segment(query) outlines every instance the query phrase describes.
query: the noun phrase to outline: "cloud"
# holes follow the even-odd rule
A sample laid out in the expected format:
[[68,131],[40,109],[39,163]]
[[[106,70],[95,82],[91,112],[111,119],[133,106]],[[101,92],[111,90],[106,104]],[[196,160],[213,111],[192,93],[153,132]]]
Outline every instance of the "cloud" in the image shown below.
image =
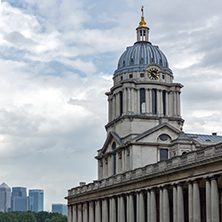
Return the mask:
[[186,120],[184,128],[185,132],[204,133],[210,133],[216,131],[221,134],[221,83],[221,40],[222,32],[220,27],[222,19],[221,11],[222,3],[218,0],[211,2],[204,0],[198,0],[185,2],[173,0],[158,1],[148,4],[143,0],[137,2],[129,0],[120,2],[116,0],[107,2],[100,0],[93,1],[57,0],[11,0],[2,2],[0,25],[0,134],[0,161],[2,170],[0,176],[9,186],[25,186],[29,188],[41,188],[45,190],[45,201],[46,209],[50,210],[51,203],[66,201],[62,198],[67,195],[67,189],[77,185],[79,181],[90,181],[96,178],[96,162],[93,158],[105,139],[106,133],[103,127],[107,122],[107,99],[104,94],[112,85],[112,75],[117,66],[118,59],[127,46],[132,45],[136,40],[136,34],[135,30],[140,20],[140,6],[145,5],[145,19],[150,29],[150,41],[164,52],[174,73],[175,82],[180,82],[185,86],[182,90],[182,116]]

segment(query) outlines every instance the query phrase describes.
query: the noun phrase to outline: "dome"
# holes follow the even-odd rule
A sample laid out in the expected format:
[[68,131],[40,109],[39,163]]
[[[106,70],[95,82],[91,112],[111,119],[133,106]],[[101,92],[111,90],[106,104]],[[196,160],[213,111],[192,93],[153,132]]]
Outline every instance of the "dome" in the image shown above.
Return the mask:
[[114,76],[118,75],[125,72],[139,71],[143,71],[146,66],[150,64],[156,64],[160,66],[164,71],[165,72],[171,75],[173,75],[171,70],[170,70],[168,66],[168,62],[165,55],[163,53],[159,48],[158,46],[153,46],[150,42],[146,41],[137,41],[133,46],[127,47],[126,51],[122,54],[120,58],[118,63],[118,67],[114,74]]

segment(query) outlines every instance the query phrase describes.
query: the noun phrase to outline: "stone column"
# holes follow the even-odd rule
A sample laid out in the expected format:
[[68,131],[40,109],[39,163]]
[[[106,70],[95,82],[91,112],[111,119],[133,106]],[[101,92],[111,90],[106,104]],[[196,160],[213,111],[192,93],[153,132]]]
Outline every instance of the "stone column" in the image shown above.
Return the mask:
[[156,207],[156,196],[155,191],[153,188],[151,191],[151,222],[157,222]]
[[175,183],[173,186],[173,222],[177,222],[177,188]]
[[149,100],[149,114],[152,114],[152,90],[150,89],[148,89],[149,98],[148,102]]
[[125,209],[124,198],[122,195],[118,197],[118,221],[125,222]]
[[189,218],[189,222],[193,222],[193,186],[192,181],[189,181],[188,184],[188,202]]
[[144,197],[144,193],[142,192],[140,192],[139,197],[139,201],[140,201],[139,205],[140,207],[138,212],[140,216],[140,220],[138,221],[143,222],[145,222],[145,212]]
[[151,194],[149,189],[147,192],[147,222],[151,222]]
[[72,222],[77,222],[77,206],[75,205],[73,205],[72,212]]
[[210,178],[206,178],[206,222],[211,222],[211,191]]
[[164,186],[163,191],[163,221],[166,222],[170,222],[170,215],[169,202],[168,187],[169,186]]
[[180,92],[178,92],[177,95],[177,104],[178,110],[177,111],[177,115],[180,116]]
[[108,116],[109,122],[112,120],[112,99],[111,101],[110,97],[109,95],[108,101],[108,105],[109,117]]
[[173,115],[176,116],[177,114],[177,101],[176,92],[173,92],[173,108],[174,106],[173,111]]
[[114,173],[114,156],[112,155],[108,157],[108,176],[112,176]]
[[125,87],[123,90],[123,114],[126,114],[127,112],[127,91]]
[[103,178],[103,161],[101,160],[99,160],[97,161],[98,165],[98,179],[101,180],[99,179]]
[[67,222],[73,222],[72,215],[72,207],[70,204],[68,207],[68,217]]
[[164,221],[163,218],[163,191],[161,186],[159,189],[159,213],[160,221]]
[[103,178],[107,177],[108,171],[108,166],[107,161],[109,161],[105,158],[103,158]]
[[88,205],[89,204],[85,203],[83,205],[83,222],[88,222]]
[[109,219],[110,217],[109,222],[117,222],[116,219],[117,215],[116,217],[116,202],[115,197],[111,197],[110,199],[109,197],[109,204],[110,202],[109,207],[110,207],[109,214]]
[[183,191],[182,185],[180,182],[177,186],[177,221],[180,222],[184,222],[184,206]]
[[125,162],[125,158],[126,160],[125,155],[125,150],[122,150],[122,172],[126,171],[125,170],[125,164],[126,166]]
[[77,220],[78,222],[82,222],[83,215],[82,214],[82,204],[81,203],[77,205],[77,210],[78,208],[77,213]]
[[89,203],[89,222],[95,222],[94,217],[94,203],[95,202],[91,201]]
[[128,103],[128,114],[130,112],[131,114],[131,88],[128,88],[127,98],[129,99],[127,99]]
[[115,115],[116,117],[115,113],[116,105],[115,95],[113,95],[112,102],[112,119],[115,119]]
[[100,200],[96,200],[95,205],[95,222],[101,222],[101,209]]
[[132,107],[132,111],[131,109],[132,113],[135,113],[135,101],[134,97],[135,99],[134,91],[135,93],[134,88],[132,88],[131,91],[131,97],[132,103],[131,101]]
[[163,111],[162,106],[162,90],[157,90],[157,114],[162,115]]
[[120,94],[119,91],[116,95],[116,117],[120,116]]
[[218,191],[217,178],[213,177],[211,179],[211,218],[212,218],[211,222],[218,222],[220,221],[219,208],[219,195]]
[[173,116],[174,115],[173,110],[174,105],[173,96],[173,92],[171,91],[169,91],[169,97],[168,104],[169,102],[168,107],[168,114],[169,116]]
[[138,88],[137,93],[137,113],[140,114],[140,91]]
[[193,221],[196,222],[201,222],[201,216],[200,201],[199,183],[199,180],[194,180],[193,183],[193,213],[194,211],[193,217]]
[[102,222],[108,222],[108,202],[106,201],[108,201],[106,198],[102,200]]
[[133,194],[128,194],[127,199],[127,222],[135,222],[134,207]]
[[136,221],[140,221],[140,195],[138,191],[136,194]]
[[166,102],[165,106],[166,106],[165,110],[166,108],[166,116],[170,115],[169,114],[169,93],[167,90],[165,96],[166,96],[165,100],[166,99],[165,103]]
[[149,89],[145,89],[145,113],[149,113],[149,105],[150,107],[149,102]]

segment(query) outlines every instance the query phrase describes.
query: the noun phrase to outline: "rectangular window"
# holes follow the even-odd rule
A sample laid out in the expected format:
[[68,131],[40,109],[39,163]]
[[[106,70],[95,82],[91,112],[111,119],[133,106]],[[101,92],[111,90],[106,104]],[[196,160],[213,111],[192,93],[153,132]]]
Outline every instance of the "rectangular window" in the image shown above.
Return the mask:
[[157,93],[156,89],[152,89],[152,114],[157,114]]
[[168,160],[168,149],[160,149],[160,161],[167,160]]
[[120,92],[120,117],[122,115],[123,111],[123,94],[121,90]]
[[165,117],[166,113],[166,91],[164,91],[162,92],[162,96],[163,110],[163,114]]
[[133,74],[129,74],[129,78],[133,78]]
[[144,73],[140,73],[140,76],[141,78],[144,77]]
[[141,89],[140,90],[140,113],[145,113],[145,89],[143,88]]

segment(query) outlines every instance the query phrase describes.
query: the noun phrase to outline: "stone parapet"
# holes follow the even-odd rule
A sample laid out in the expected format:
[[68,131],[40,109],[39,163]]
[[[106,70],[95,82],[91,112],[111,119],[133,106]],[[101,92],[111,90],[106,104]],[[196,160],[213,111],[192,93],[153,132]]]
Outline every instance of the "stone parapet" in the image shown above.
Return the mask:
[[159,176],[168,172],[183,168],[184,170],[194,166],[200,166],[203,164],[211,162],[217,160],[222,160],[222,144],[217,144],[219,145],[210,146],[197,151],[190,152],[181,156],[177,156],[165,161],[161,161],[157,163],[148,165],[144,167],[135,169],[136,170],[129,171],[119,174],[100,180],[93,181],[93,183],[85,184],[81,186],[75,187],[69,190],[68,191],[68,195],[67,199],[71,198],[74,196],[85,193],[90,192],[120,184],[135,181],[146,178],[151,178]]

